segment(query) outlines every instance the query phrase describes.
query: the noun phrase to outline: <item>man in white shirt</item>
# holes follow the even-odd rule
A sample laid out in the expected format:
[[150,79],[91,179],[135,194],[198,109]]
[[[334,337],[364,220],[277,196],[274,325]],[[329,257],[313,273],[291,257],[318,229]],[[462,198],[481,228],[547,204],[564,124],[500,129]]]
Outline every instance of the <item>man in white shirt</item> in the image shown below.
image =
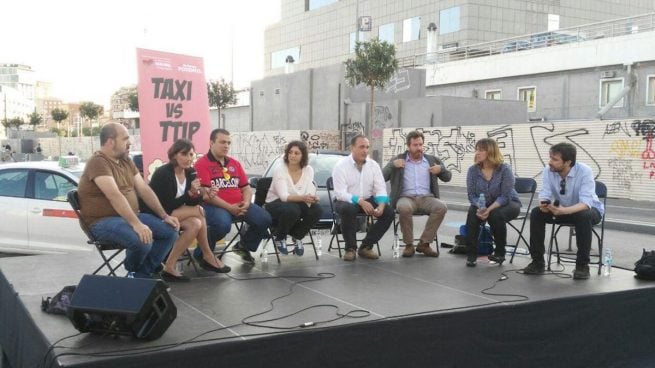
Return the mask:
[[373,160],[368,158],[369,141],[365,136],[360,134],[351,139],[351,155],[343,158],[334,168],[332,174],[335,197],[335,210],[341,219],[341,229],[346,245],[346,251],[343,257],[344,261],[353,261],[356,257],[357,241],[356,236],[357,226],[357,215],[362,213],[373,216],[377,219],[369,229],[357,253],[362,257],[370,259],[377,259],[378,255],[372,249],[373,244],[377,243],[388,229],[393,220],[394,214],[392,209],[388,205],[389,200],[386,190],[386,185],[379,164]]

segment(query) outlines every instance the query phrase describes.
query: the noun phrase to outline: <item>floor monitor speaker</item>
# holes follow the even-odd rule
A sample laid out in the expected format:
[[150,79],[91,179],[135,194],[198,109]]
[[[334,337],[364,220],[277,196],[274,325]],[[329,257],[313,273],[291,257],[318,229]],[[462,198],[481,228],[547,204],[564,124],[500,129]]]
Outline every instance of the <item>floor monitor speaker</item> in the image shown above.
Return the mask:
[[95,275],[84,275],[80,281],[72,297],[67,313],[75,328],[82,332],[90,332],[109,335],[131,335],[140,339],[153,340],[159,338],[173,322],[177,315],[177,309],[167,292],[165,284],[161,280],[147,279],[114,277]]

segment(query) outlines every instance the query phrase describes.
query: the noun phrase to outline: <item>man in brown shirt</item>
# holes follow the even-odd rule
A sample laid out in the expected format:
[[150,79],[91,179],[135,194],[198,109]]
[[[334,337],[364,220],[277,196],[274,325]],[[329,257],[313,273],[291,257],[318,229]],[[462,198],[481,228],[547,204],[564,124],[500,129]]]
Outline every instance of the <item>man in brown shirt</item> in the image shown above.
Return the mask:
[[[95,152],[87,163],[78,188],[82,219],[89,227],[96,240],[116,243],[126,248],[125,268],[135,277],[150,278],[152,274],[160,271],[162,262],[178,237],[179,223],[177,218],[167,215],[151,188],[146,184],[129,156],[130,139],[127,129],[119,123],[110,123],[103,126],[100,133],[101,150]],[[145,213],[139,213],[138,196],[144,202],[157,216]]]

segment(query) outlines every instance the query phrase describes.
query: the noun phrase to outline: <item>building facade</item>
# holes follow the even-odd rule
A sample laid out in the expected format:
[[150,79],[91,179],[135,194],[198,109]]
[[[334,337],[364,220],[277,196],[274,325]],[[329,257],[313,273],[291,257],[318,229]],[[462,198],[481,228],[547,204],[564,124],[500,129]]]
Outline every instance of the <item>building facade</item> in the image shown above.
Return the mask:
[[[398,58],[403,59],[435,51],[461,48],[480,43],[549,31],[655,11],[655,2],[648,0],[417,0],[411,1],[381,0],[281,0],[281,18],[279,22],[267,28],[265,35],[265,75],[283,74],[290,55],[296,71],[337,64],[352,56],[355,40],[368,40],[374,37],[395,44]],[[355,34],[358,24],[363,29],[371,29]]]

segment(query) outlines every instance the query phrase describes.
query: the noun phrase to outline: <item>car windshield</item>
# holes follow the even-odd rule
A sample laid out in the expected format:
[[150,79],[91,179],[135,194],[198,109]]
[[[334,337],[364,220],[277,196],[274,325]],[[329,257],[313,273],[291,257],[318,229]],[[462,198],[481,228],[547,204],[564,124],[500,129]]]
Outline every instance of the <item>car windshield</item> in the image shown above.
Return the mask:
[[[325,188],[327,179],[332,175],[332,170],[338,161],[344,157],[344,156],[336,154],[310,154],[309,160],[309,164],[314,170],[314,181],[318,187]],[[264,176],[270,177],[280,166],[283,162],[282,157],[277,157]]]

